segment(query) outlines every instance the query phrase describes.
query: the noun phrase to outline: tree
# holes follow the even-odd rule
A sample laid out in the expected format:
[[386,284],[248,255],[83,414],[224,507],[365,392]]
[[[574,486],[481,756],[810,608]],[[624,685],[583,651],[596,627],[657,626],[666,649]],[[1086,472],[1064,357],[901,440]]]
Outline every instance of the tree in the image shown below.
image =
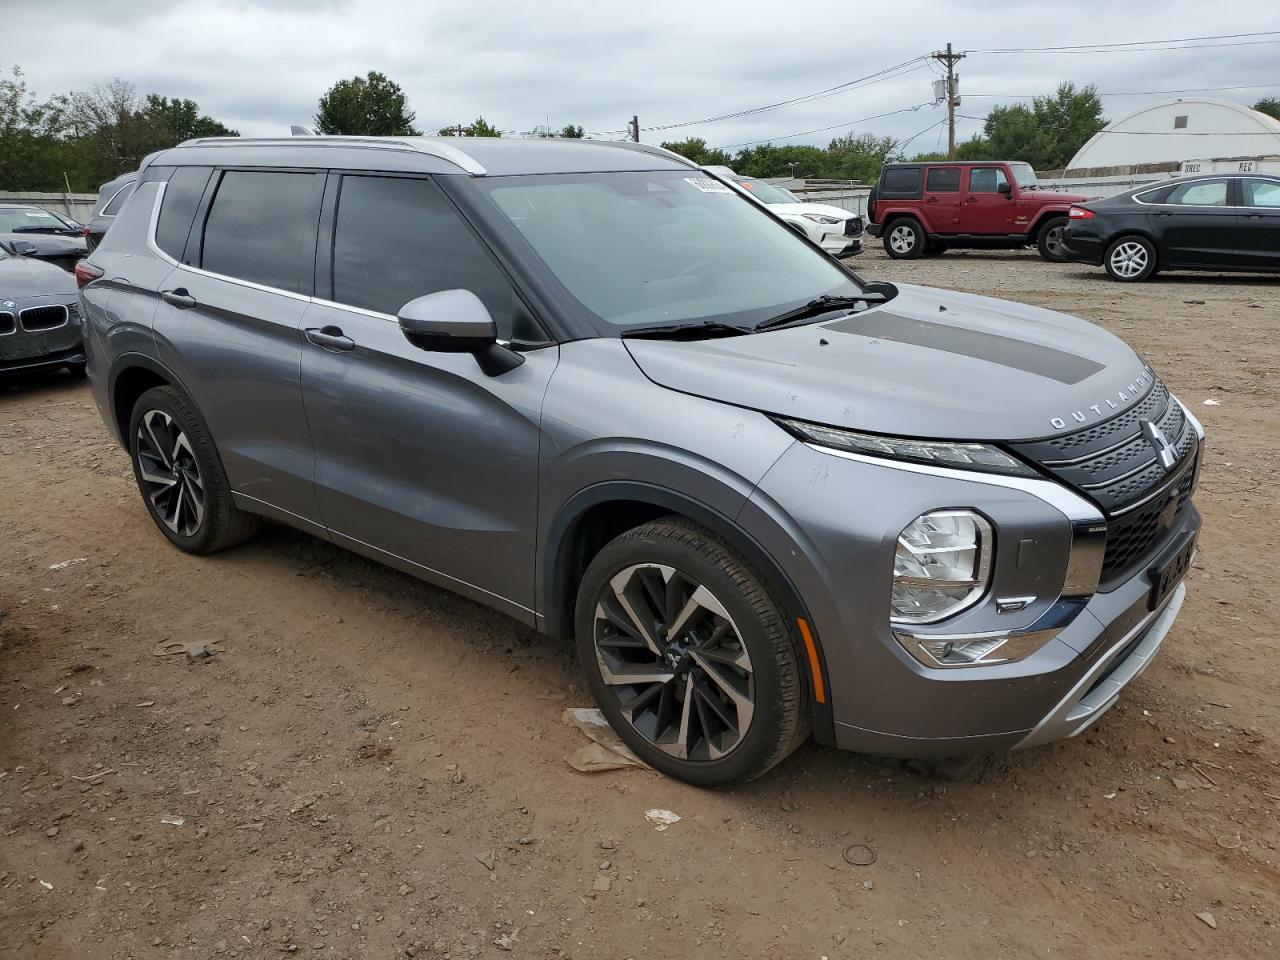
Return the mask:
[[692,137],[682,141],[668,142],[661,143],[661,147],[681,155],[701,166],[716,165],[730,165],[731,157],[725,151],[715,148],[708,148],[705,139]]
[[145,113],[174,144],[201,137],[232,137],[239,136],[238,132],[207,116],[200,114],[198,106],[192,99],[169,98],[151,94],[146,97]]
[[338,81],[320,98],[317,113],[314,118],[317,132],[324,134],[379,136],[415,136],[420,134],[413,126],[415,112],[408,110],[406,97],[399,85],[377,71],[370,71],[367,76]]
[[65,98],[56,98],[42,103],[36,101],[23,76],[21,69],[15,66],[9,78],[0,78],[0,189],[62,189],[62,172],[66,165],[61,137],[66,106]]
[[468,126],[458,126],[442,128],[438,131],[440,136],[494,137],[502,137],[501,132],[495,127],[490,124],[481,116]]
[[878,181],[881,168],[889,157],[897,151],[899,142],[890,137],[877,137],[871,134],[855,135],[851,133],[832,140],[827,149],[826,165],[823,170],[823,177],[872,183]]
[[1280,98],[1274,97],[1269,97],[1258,100],[1253,106],[1253,109],[1268,115],[1276,119],[1280,119]]
[[958,159],[981,160],[1000,159],[1026,161],[1039,170],[1063,168],[1085,142],[1105,126],[1101,101],[1093,84],[1077,90],[1073,83],[1061,83],[1054,95],[1034,98],[1030,107],[1021,104],[995,107],[987,114],[982,134],[957,146]]
[[580,125],[568,124],[560,130],[559,137],[566,138],[579,139],[584,137],[585,133],[584,128]]
[[733,159],[733,169],[741,175],[764,178],[788,177],[803,178],[825,178],[832,175],[828,152],[819,147],[807,145],[790,145],[778,146],[768,143],[740,150]]

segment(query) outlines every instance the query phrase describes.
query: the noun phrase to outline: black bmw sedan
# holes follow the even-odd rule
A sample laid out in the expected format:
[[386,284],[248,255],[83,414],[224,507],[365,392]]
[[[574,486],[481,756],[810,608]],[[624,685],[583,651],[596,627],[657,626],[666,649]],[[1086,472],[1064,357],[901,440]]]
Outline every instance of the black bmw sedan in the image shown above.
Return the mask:
[[1073,206],[1062,237],[1065,259],[1103,266],[1112,279],[1124,282],[1142,282],[1160,270],[1280,272],[1280,177],[1260,174],[1234,174],[1184,178]]

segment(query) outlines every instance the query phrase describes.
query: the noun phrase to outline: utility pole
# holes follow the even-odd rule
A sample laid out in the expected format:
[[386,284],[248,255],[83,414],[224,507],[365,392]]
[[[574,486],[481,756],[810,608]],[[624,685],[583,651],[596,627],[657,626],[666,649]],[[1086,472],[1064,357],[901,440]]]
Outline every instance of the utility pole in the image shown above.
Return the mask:
[[634,115],[628,125],[628,135],[629,139],[635,142],[640,142],[640,132],[638,116]]
[[966,55],[962,53],[953,53],[952,44],[948,42],[945,52],[934,52],[933,58],[944,64],[947,70],[945,91],[947,104],[948,140],[948,160],[954,160],[956,151],[955,132],[955,110],[960,101],[957,88],[958,79],[954,71],[954,65],[960,60],[964,59]]

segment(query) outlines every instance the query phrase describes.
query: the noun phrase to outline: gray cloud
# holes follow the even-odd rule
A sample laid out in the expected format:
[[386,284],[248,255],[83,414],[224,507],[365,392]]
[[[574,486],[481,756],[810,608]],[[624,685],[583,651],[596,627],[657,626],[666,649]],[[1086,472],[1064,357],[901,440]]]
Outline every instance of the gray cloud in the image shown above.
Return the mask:
[[[751,0],[712,4],[655,0],[642,4],[557,0],[424,4],[381,0],[68,0],[40,3],[0,0],[7,39],[0,67],[18,63],[39,95],[84,88],[118,75],[142,91],[196,99],[204,111],[249,135],[280,134],[292,123],[311,121],[318,97],[336,80],[378,68],[404,87],[423,129],[484,116],[503,130],[526,130],[537,124],[581,123],[590,131],[620,131],[634,112],[646,127],[727,113],[828,88],[951,43],[961,49],[1127,41],[1280,28],[1270,1],[1244,0],[1206,16],[1202,2],[1167,0],[1157,21],[1143,8],[1122,9],[1104,0],[1067,0],[1048,6],[1025,0],[995,0],[975,10],[940,0],[870,6],[823,0],[797,7]],[[1208,94],[1247,103],[1280,90],[1273,67],[1280,44],[1125,54],[973,54],[959,66],[965,114],[977,117],[1013,95],[1048,93],[1062,80],[1096,84],[1103,93],[1273,83],[1272,87]],[[929,102],[935,71],[927,67],[886,82],[746,117],[646,135],[651,140],[701,136],[715,146],[783,136]],[[942,118],[941,108],[927,107],[855,126],[855,130],[906,138]],[[1118,116],[1154,97],[1106,97],[1107,113]],[[64,50],[51,24],[79,26]],[[782,141],[824,143],[845,128]],[[932,149],[942,128],[914,140],[913,148]],[[979,129],[980,121],[965,119],[961,137]]]

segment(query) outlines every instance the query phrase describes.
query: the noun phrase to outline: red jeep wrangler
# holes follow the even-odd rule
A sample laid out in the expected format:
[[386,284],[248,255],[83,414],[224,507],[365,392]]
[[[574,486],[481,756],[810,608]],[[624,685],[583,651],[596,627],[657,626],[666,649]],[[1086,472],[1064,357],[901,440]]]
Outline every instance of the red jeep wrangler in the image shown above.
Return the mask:
[[885,250],[892,258],[911,258],[943,252],[950,247],[987,248],[1012,248],[1035,245],[1046,261],[1063,262],[1061,235],[1071,205],[1089,199],[1081,195],[1048,192],[1039,188],[1031,166],[1023,162],[956,162],[938,163],[892,163],[884,166],[878,185],[872,189],[868,203],[868,234],[882,238]]

